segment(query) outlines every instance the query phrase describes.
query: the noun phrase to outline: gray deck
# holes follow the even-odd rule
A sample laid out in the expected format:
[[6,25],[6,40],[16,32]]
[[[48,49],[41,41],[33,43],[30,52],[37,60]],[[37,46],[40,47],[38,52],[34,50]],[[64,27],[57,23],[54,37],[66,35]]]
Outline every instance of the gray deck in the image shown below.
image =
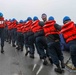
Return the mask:
[[[25,50],[24,51],[24,52],[19,51],[19,52],[14,48],[10,46],[12,45],[9,45],[9,44],[5,42],[5,46],[4,50],[5,48],[5,53],[3,54],[0,53],[0,75],[37,75],[37,72],[38,74],[38,75],[59,75],[61,74],[59,74],[53,71],[55,70],[53,70],[54,68],[55,67],[50,64],[47,66],[43,66],[42,64],[42,60],[41,62],[38,58],[37,52],[35,55],[35,59],[34,60],[28,57],[26,57],[24,56]],[[60,75],[72,75],[76,75],[76,71],[75,73],[70,72],[65,69],[65,72],[63,74]],[[69,59],[69,54],[65,52],[64,51],[65,62],[68,57]],[[40,67],[41,68],[41,72],[40,70],[39,74],[38,71]],[[36,66],[34,70],[33,69],[34,66]]]

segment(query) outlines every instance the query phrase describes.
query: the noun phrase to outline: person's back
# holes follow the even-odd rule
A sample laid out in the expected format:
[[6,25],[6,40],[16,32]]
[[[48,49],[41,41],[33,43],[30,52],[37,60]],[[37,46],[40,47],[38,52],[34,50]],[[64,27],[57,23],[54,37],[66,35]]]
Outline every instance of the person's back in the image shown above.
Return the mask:
[[1,45],[1,53],[4,53],[4,48],[3,50],[4,44],[4,27],[5,27],[3,14],[0,12],[0,33]]
[[[48,47],[48,52],[49,58],[50,56],[53,62],[56,66],[58,68],[55,68],[55,71],[59,73],[62,73],[62,71],[63,73],[62,68],[65,68],[63,55],[60,47],[60,42],[59,31],[61,30],[61,26],[55,23],[57,22],[54,20],[54,17],[50,16],[48,20],[43,27],[46,39]],[[61,64],[59,62],[60,60]]]
[[72,58],[72,62],[76,70],[76,27],[74,22],[72,21],[71,20],[68,16],[65,16],[63,19],[64,26],[63,24],[61,31],[61,32],[63,36],[66,43],[67,43],[70,50],[71,58]]

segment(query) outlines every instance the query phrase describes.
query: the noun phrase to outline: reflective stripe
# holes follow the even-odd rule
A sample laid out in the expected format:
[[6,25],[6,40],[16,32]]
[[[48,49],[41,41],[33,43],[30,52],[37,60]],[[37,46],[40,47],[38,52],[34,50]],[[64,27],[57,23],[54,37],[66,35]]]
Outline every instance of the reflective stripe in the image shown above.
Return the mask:
[[0,21],[0,24],[3,24],[4,22],[5,21]]

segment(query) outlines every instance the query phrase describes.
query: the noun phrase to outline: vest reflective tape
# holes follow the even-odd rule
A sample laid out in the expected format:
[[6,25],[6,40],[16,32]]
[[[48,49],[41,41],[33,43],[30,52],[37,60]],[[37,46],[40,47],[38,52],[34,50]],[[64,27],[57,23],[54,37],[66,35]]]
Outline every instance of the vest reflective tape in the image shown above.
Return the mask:
[[0,21],[0,24],[4,24],[4,21]]

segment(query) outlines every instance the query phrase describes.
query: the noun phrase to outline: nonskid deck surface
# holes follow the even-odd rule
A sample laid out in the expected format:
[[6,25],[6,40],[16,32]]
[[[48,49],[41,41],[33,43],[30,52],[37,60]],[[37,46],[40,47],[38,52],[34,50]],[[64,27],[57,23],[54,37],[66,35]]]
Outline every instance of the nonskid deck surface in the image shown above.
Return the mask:
[[[25,57],[24,53],[25,55],[25,50],[24,48],[24,52],[19,51],[18,52],[15,48],[11,47],[11,45],[5,42],[5,48],[4,46],[5,53],[3,54],[0,53],[0,75],[59,75],[61,74],[56,73],[55,71],[54,73],[54,68],[55,66],[50,64],[46,66],[43,66],[42,61],[39,60],[38,55],[39,54],[35,53],[35,59],[32,59],[28,57],[30,56]],[[64,73],[62,74],[61,75],[76,75],[76,72],[74,72],[66,68]],[[68,52],[62,52],[64,53],[65,63],[66,61],[66,60],[70,57]]]

